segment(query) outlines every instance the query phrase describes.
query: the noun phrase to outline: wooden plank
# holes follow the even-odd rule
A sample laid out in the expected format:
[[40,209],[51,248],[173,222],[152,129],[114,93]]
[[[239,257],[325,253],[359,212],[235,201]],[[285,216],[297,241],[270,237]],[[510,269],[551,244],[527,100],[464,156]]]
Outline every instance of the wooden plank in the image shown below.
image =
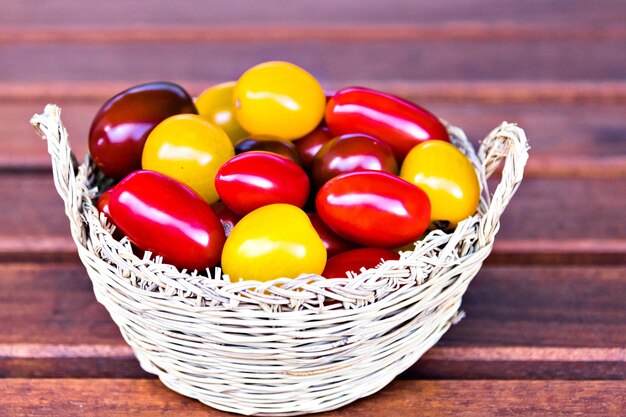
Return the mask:
[[[453,378],[566,378],[626,379],[626,310],[623,305],[626,294],[625,267],[583,268],[565,267],[485,267],[470,286],[464,300],[463,309],[468,316],[449,331],[437,345],[406,373],[403,377]],[[106,311],[95,299],[83,266],[75,264],[0,264],[0,375],[10,377],[146,377]]]
[[[597,262],[624,263],[626,251],[625,239],[626,215],[622,207],[626,206],[626,181],[615,179],[542,179],[526,178],[522,184],[512,202],[503,215],[494,253],[488,262],[592,263]],[[69,232],[69,225],[64,213],[61,201],[54,188],[51,174],[6,174],[0,176],[0,210],[4,219],[0,224],[0,261],[30,260],[35,261],[76,259]]]
[[[319,416],[365,417],[385,415],[391,412],[397,416],[447,416],[482,417],[487,415],[510,416],[568,416],[575,415],[613,417],[623,416],[626,411],[624,399],[626,388],[625,382],[597,381],[395,381],[380,392],[335,411],[324,413]],[[5,379],[0,382],[0,414],[9,417],[25,417],[46,415],[81,416],[167,416],[171,415],[200,416],[233,416],[215,410],[168,390],[159,381],[112,379],[102,380],[78,379],[61,380],[49,379]]]
[[[526,172],[526,177],[577,178],[626,178],[626,120],[622,116],[626,111],[626,101],[622,104],[582,103],[496,103],[474,102],[469,99],[458,102],[441,101],[417,96],[410,97],[450,122],[463,127],[469,137],[476,143],[503,120],[516,122],[526,130],[532,147],[531,155]],[[23,100],[0,102],[0,171],[49,171],[50,161],[44,142],[38,141],[28,121],[33,113],[42,111],[45,102],[58,102],[63,108],[63,119],[70,133],[71,143],[80,160],[86,154],[88,129],[94,114],[105,99],[84,101],[58,97],[42,97],[40,101]]]
[[447,0],[417,4],[410,0],[394,0],[383,3],[373,0],[354,0],[338,2],[331,0],[320,0],[309,4],[284,1],[268,1],[261,3],[254,0],[240,0],[236,2],[225,0],[213,0],[210,8],[201,0],[191,0],[175,5],[166,0],[151,1],[149,8],[142,1],[130,4],[122,0],[113,0],[106,2],[91,1],[78,8],[70,2],[55,2],[49,1],[33,3],[19,0],[3,0],[0,26],[89,27],[110,27],[134,25],[151,26],[190,24],[203,25],[255,24],[260,22],[273,25],[284,21],[298,25],[323,23],[336,26],[347,22],[360,23],[405,23],[427,25],[436,22],[440,24],[464,24],[476,22],[491,24],[512,24],[519,22],[529,25],[538,25],[569,28],[574,27],[601,27],[608,24],[621,25],[626,14],[626,8],[621,0],[601,0],[593,3],[580,0],[550,0],[525,4],[512,0],[477,0],[470,3]]
[[[50,82],[65,81],[80,82],[98,80],[137,82],[153,79],[188,80],[224,80],[236,78],[250,67],[260,62],[279,59],[293,62],[309,70],[323,82],[353,80],[384,79],[435,81],[458,80],[461,74],[465,81],[499,80],[574,81],[623,81],[626,58],[623,39],[559,39],[542,41],[539,48],[537,40],[504,40],[490,38],[485,40],[439,39],[423,41],[337,42],[305,41],[300,42],[274,41],[254,43],[225,42],[196,43],[100,44],[55,43],[18,45],[6,43],[0,47],[0,59],[3,63],[0,82]],[[203,64],[208,58],[212,65]]]

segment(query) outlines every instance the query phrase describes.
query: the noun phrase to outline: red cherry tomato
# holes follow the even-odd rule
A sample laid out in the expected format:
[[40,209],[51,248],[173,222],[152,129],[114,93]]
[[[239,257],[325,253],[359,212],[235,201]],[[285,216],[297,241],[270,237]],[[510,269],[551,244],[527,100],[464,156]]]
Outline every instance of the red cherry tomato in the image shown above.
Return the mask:
[[426,229],[430,221],[430,203],[425,192],[416,186],[392,174],[378,171],[365,171],[339,175],[326,183],[317,194],[316,201],[317,212],[325,224],[342,237],[363,246],[389,248],[399,247],[416,240]]
[[325,114],[325,119],[330,130],[335,136],[351,133],[363,133],[380,139],[388,143],[392,148],[398,163],[402,162],[407,153],[415,146],[427,140],[434,139],[449,141],[449,136],[447,130],[437,117],[425,109],[415,104],[395,96],[381,92],[361,87],[351,87],[338,91],[328,103]]
[[327,251],[327,255],[329,258],[346,251],[354,248],[355,244],[346,240],[339,236],[324,224],[317,213],[307,213],[308,216],[311,223],[321,239]]
[[139,85],[128,89],[111,98],[100,108],[91,125],[89,136],[89,145],[90,153],[95,163],[105,174],[116,179],[121,179],[132,171],[141,169],[142,152],[146,140],[149,134],[155,126],[165,119],[173,115],[187,113],[198,114],[192,99],[182,87],[172,83],[157,82]]
[[370,248],[360,248],[341,253],[329,259],[322,274],[325,278],[346,278],[347,272],[360,273],[361,268],[369,269],[378,266],[382,261],[391,260],[398,260],[401,256],[397,253],[386,249]]
[[219,201],[211,204],[211,207],[219,219],[223,226],[226,237],[228,237],[231,231],[241,218],[241,217],[228,208],[223,202]]
[[112,219],[130,240],[141,248],[163,257],[165,262],[171,263],[179,268],[202,269],[215,266],[220,259],[225,237],[222,225],[210,206],[203,200],[201,196],[185,185],[160,173],[150,171],[140,170],[132,173],[122,180],[114,189],[110,197],[109,207]]
[[314,158],[311,169],[311,175],[314,186],[318,188],[332,178],[343,173],[371,170],[388,172],[394,174],[398,174],[398,166],[391,149],[386,143],[379,139],[360,134],[346,134],[333,139],[323,145]]
[[301,158],[304,167],[308,169],[311,165],[314,157],[326,142],[330,141],[333,137],[327,127],[318,127],[307,135],[293,142],[297,149]]
[[301,167],[291,160],[282,156],[267,152],[259,151],[252,151],[237,155],[229,160],[219,169],[215,181],[216,189],[221,199],[231,210],[242,216],[260,207],[271,204],[282,203],[289,204],[302,208],[306,202],[309,194],[309,179]]
[[120,240],[123,236],[123,234],[117,225],[113,221],[111,217],[109,207],[110,197],[113,191],[113,186],[103,192],[97,200],[96,207],[98,211],[105,214],[109,222],[116,227],[112,235],[115,239]]
[[238,154],[251,151],[264,151],[274,153],[289,158],[302,167],[302,162],[298,151],[293,143],[289,141],[276,138],[266,137],[249,137],[239,142],[235,147],[235,153]]

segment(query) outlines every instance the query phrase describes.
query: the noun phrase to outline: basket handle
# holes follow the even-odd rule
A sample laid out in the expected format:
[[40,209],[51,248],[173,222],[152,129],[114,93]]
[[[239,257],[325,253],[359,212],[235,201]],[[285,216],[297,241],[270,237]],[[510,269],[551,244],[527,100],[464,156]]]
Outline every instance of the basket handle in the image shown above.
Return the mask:
[[479,239],[481,246],[492,242],[500,226],[499,220],[506,207],[518,188],[523,177],[524,170],[528,157],[529,146],[524,130],[512,123],[504,122],[492,131],[482,140],[478,153],[478,157],[481,162],[481,167],[485,175],[485,179],[490,177],[504,159],[504,166],[502,170],[501,179],[492,196],[486,195],[488,207],[481,220],[479,234]]
[[71,232],[74,239],[84,245],[86,241],[85,231],[81,214],[82,197],[87,194],[86,173],[79,169],[76,158],[71,151],[68,139],[68,134],[60,119],[61,109],[53,104],[47,104],[42,114],[36,114],[31,118],[30,122],[41,138],[47,142],[48,153],[51,155],[53,176],[55,187],[58,193],[64,202],[65,212],[70,220]]

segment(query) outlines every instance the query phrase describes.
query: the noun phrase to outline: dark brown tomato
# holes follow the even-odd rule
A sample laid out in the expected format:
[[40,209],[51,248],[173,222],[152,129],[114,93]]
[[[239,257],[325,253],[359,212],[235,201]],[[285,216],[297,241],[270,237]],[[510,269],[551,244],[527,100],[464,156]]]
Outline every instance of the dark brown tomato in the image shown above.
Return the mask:
[[291,142],[277,138],[265,137],[249,137],[239,142],[235,147],[235,153],[238,154],[251,151],[264,151],[274,153],[289,158],[302,167],[302,161],[295,145]]
[[401,257],[398,253],[386,249],[372,248],[360,248],[347,251],[339,254],[329,259],[322,274],[325,278],[343,278],[347,277],[347,273],[351,272],[356,274],[360,273],[361,268],[368,269],[378,266],[381,262],[389,260],[397,260]]
[[89,136],[89,148],[91,156],[96,164],[105,174],[116,179],[121,179],[131,172],[141,168],[142,153],[145,142],[149,134],[156,125],[165,119],[176,114],[190,113],[198,114],[192,99],[183,88],[175,84],[166,82],[153,82],[132,87],[107,100],[97,113],[91,125]]
[[393,174],[398,174],[398,167],[390,146],[381,140],[361,134],[347,134],[335,138],[325,143],[313,159],[311,170],[312,184],[318,188],[335,176],[345,173],[363,171],[384,171]]
[[294,141],[293,142],[297,149],[301,158],[303,165],[306,169],[310,168],[314,157],[324,144],[331,140],[333,136],[330,132],[327,127],[318,127],[307,135]]
[[241,218],[241,217],[228,208],[222,201],[218,201],[211,204],[211,207],[219,219],[223,226],[226,237],[228,237],[231,231]]

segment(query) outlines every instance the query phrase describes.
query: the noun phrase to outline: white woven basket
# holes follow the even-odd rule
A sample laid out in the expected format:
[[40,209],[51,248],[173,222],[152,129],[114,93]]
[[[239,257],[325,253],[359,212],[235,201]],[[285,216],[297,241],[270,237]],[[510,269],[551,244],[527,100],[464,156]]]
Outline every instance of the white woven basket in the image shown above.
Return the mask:
[[[105,306],[145,370],[155,374],[171,389],[221,410],[251,415],[293,415],[331,410],[378,391],[420,358],[458,318],[462,295],[492,249],[501,214],[520,183],[528,156],[528,144],[523,130],[505,122],[484,139],[477,154],[461,129],[448,126],[452,142],[467,155],[475,167],[483,190],[477,215],[463,221],[451,235],[435,230],[415,245],[415,250],[402,253],[400,260],[387,262],[351,278],[327,280],[317,276],[302,276],[296,279],[280,279],[265,283],[245,281],[232,282],[218,270],[189,273],[150,259],[149,252],[141,259],[133,254],[130,242],[113,240],[110,226],[93,205],[92,198],[109,184],[87,156],[79,167],[68,145],[68,135],[60,119],[60,108],[48,104],[43,114],[34,116],[31,123],[47,142],[52,161],[55,186],[62,199],[79,255],[92,281],[97,300]],[[505,159],[500,182],[491,197],[486,180]]]

